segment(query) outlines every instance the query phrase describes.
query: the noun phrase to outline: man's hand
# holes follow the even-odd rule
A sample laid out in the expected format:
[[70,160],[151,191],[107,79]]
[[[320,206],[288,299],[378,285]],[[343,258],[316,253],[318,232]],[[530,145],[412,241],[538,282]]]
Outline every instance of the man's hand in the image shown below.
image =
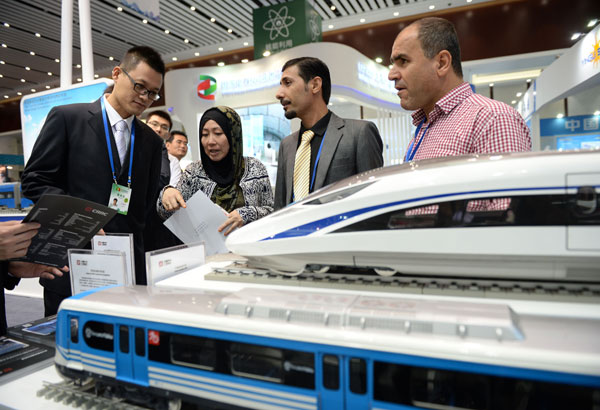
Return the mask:
[[0,222],[0,260],[4,260],[13,258],[17,258],[25,256],[28,248],[31,243],[31,239],[36,235],[40,227],[40,223],[22,223],[18,221],[8,221],[6,222]]
[[172,187],[168,187],[163,191],[162,202],[164,208],[168,211],[176,211],[181,207],[186,208],[186,204],[181,194],[177,189]]
[[60,277],[64,274],[62,271],[66,272],[70,269],[66,266],[61,269],[44,265],[37,264],[26,262],[19,262],[13,261],[8,263],[8,272],[15,277],[24,278],[32,278],[39,277],[47,279],[53,279],[57,276]]

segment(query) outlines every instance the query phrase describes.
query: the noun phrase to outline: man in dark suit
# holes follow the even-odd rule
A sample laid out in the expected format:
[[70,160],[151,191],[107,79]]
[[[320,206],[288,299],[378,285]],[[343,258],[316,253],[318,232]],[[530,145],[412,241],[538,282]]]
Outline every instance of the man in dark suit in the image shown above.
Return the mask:
[[283,106],[286,118],[291,119],[297,117],[301,120],[300,130],[288,136],[280,144],[274,205],[275,209],[280,209],[292,202],[298,201],[311,192],[342,179],[365,171],[383,166],[382,150],[383,146],[377,127],[371,122],[360,120],[343,119],[328,110],[327,106],[331,92],[331,83],[329,69],[320,59],[309,57],[303,57],[290,60],[284,64],[279,88],[276,97]]
[[12,290],[17,285],[21,278],[42,277],[48,280],[53,280],[55,276],[59,277],[63,275],[59,269],[42,265],[24,262],[10,261],[6,260],[25,256],[32,239],[37,233],[40,226],[38,223],[21,223],[17,221],[7,221],[5,222],[0,222],[0,335],[5,335],[7,330],[7,324],[5,312],[4,293],[4,289]]
[[[36,142],[23,174],[22,187],[25,196],[35,201],[45,194],[64,194],[110,205],[111,191],[125,192],[130,188],[129,206],[114,217],[104,228],[105,232],[124,233],[133,233],[136,280],[136,284],[146,284],[143,232],[149,211],[155,206],[154,200],[158,188],[161,159],[162,142],[155,132],[136,118],[158,98],[165,71],[164,64],[159,54],[151,48],[139,45],[127,51],[120,64],[113,69],[114,90],[97,101],[89,104],[75,104],[56,107],[51,110]],[[44,288],[45,314],[50,315],[55,314],[61,301],[71,294],[69,274],[52,281],[39,280]]]

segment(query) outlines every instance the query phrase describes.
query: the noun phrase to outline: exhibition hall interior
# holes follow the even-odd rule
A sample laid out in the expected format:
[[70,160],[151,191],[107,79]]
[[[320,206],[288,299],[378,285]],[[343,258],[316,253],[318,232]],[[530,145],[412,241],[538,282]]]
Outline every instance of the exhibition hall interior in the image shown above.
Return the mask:
[[0,13],[0,409],[114,408],[119,409],[472,409],[600,409],[600,2],[579,0],[1,0]]

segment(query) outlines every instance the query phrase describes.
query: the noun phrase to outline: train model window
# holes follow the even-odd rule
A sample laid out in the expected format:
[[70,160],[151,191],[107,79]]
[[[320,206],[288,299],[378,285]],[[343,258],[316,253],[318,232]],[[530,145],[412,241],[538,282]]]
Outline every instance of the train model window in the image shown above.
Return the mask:
[[585,225],[596,225],[600,224],[600,197],[593,186],[583,186],[578,188],[576,195],[571,200],[569,204],[569,220],[570,224]]
[[92,348],[105,351],[114,351],[114,327],[112,324],[95,321],[87,321],[83,327],[83,336],[87,345]]
[[364,359],[356,358],[351,358],[349,362],[349,385],[350,391],[356,394],[365,394],[367,391],[367,381],[366,362]]
[[79,322],[78,318],[72,318],[74,317],[70,318],[70,338],[72,343],[78,343],[79,338],[78,335],[79,326]]
[[587,387],[488,375],[474,373],[409,366],[375,361],[374,366],[374,400],[425,408],[448,409],[497,410],[518,408],[554,410],[573,408],[584,410],[597,408],[600,403],[600,389]]
[[229,345],[229,353],[231,373],[235,375],[250,378],[299,387],[314,389],[315,383],[314,354],[305,352],[234,342]]
[[145,333],[143,328],[135,328],[134,334],[135,344],[135,351],[136,355],[141,356],[145,356]]
[[[599,223],[600,219],[600,212],[594,208],[593,200],[588,199],[593,196],[590,192],[583,192],[579,196],[553,195],[536,195],[449,201],[405,209],[390,211],[344,227],[334,232],[347,232],[383,230],[437,228],[445,228],[491,226],[538,226]],[[567,205],[570,201],[571,217],[568,221]],[[593,216],[585,215],[583,210],[593,213]]]
[[338,390],[340,385],[339,380],[339,360],[337,356],[333,355],[324,355],[322,360],[323,374],[323,385],[326,389],[333,390]]
[[120,352],[125,353],[129,353],[129,327],[124,325],[120,325],[119,328],[119,344]]
[[172,334],[170,340],[170,357],[172,363],[207,370],[214,370],[216,366],[217,355],[216,346],[216,340],[194,336]]

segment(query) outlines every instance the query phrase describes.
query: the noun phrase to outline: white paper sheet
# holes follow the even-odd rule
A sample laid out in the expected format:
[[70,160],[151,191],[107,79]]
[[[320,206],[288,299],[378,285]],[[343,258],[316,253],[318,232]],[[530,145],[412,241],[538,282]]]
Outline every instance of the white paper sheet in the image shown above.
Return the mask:
[[112,233],[110,234],[94,236],[92,240],[92,249],[100,251],[121,251],[125,253],[126,271],[126,285],[131,285],[135,284],[135,270],[133,258],[133,234],[116,234]]
[[206,254],[207,256],[218,253],[227,253],[228,249],[225,245],[225,238],[224,234],[217,231],[218,227],[222,225],[227,218],[225,211],[220,207],[212,202],[202,191],[199,191],[186,202],[187,207],[179,209],[163,223],[169,229],[185,244],[204,242]]

